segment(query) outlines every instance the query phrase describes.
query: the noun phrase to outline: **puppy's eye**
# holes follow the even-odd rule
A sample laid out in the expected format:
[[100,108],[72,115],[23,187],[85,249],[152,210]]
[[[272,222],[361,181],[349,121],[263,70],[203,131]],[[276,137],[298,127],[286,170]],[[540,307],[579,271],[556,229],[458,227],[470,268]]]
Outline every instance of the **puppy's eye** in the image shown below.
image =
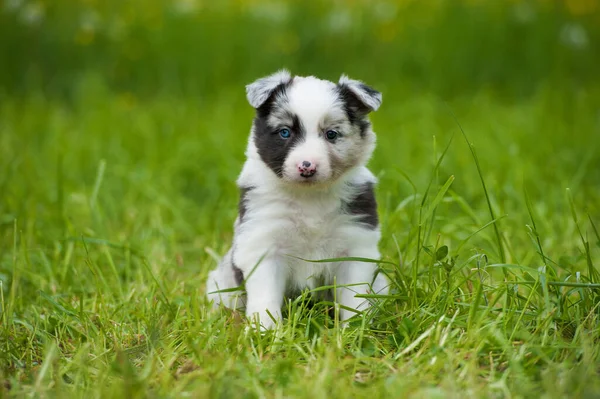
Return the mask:
[[279,135],[284,139],[288,139],[291,135],[290,129],[284,128],[280,130],[279,131]]
[[328,130],[326,133],[326,138],[331,141],[335,140],[338,136],[338,132],[334,130]]

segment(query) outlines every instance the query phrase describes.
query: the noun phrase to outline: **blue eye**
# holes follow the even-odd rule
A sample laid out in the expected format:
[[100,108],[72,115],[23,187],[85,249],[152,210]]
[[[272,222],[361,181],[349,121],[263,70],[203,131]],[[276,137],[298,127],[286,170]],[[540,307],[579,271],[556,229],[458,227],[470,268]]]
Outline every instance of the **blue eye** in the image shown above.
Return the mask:
[[328,130],[326,133],[326,138],[331,141],[336,139],[338,135],[338,132],[334,130]]
[[279,134],[282,138],[286,139],[290,137],[291,135],[291,133],[289,129],[284,128],[279,131]]

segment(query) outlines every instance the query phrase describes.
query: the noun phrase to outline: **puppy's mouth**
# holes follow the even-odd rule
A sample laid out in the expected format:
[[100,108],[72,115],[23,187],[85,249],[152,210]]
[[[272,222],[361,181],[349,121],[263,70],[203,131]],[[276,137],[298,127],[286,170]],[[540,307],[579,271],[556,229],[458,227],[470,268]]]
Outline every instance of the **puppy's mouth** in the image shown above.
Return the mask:
[[316,185],[322,182],[315,173],[310,174],[298,174],[292,177],[288,177],[284,179],[289,183],[299,186],[311,186]]
[[300,176],[306,180],[310,180],[316,173],[316,171],[308,171],[300,173]]

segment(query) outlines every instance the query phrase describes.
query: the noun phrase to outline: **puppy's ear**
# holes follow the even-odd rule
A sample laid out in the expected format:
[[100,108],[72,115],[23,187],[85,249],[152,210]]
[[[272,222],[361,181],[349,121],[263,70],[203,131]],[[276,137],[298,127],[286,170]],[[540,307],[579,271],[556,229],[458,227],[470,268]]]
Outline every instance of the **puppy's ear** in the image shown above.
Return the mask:
[[370,112],[378,109],[382,101],[382,94],[376,90],[365,84],[360,81],[351,79],[344,75],[342,75],[338,83],[340,91],[350,110],[355,114],[360,117],[364,116]]
[[246,86],[246,92],[248,101],[252,107],[259,108],[269,97],[274,90],[280,85],[289,83],[292,78],[290,72],[285,69],[283,69],[273,74],[262,78],[261,78]]

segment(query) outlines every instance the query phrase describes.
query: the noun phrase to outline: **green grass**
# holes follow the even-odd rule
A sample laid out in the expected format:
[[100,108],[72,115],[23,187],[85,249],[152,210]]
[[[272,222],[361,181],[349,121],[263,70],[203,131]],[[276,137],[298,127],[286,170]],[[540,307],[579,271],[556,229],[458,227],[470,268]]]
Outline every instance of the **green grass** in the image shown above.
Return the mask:
[[[600,89],[597,70],[600,59],[600,8],[587,1],[543,2],[387,2],[380,8],[359,0],[344,8],[325,2],[271,4],[238,0],[179,13],[169,2],[25,2],[0,5],[0,60],[0,100],[0,397],[328,397],[598,397],[600,393]],[[244,97],[243,84],[285,66],[297,73],[336,79],[343,71],[383,91],[383,107],[371,117],[379,142],[369,168],[380,178],[377,192],[382,230],[382,267],[394,285],[391,295],[374,299],[375,309],[343,330],[331,315],[332,303],[310,303],[306,294],[287,303],[282,330],[260,334],[235,312],[211,312],[203,292],[206,276],[230,245],[238,198],[235,180],[240,170],[253,112]],[[42,19],[27,23],[32,6],[44,9]],[[94,20],[93,28],[80,21]]]
[[[548,397],[591,397],[599,394],[599,287],[598,271],[600,198],[598,141],[590,138],[599,131],[592,98],[599,99],[597,91],[576,97],[557,96],[551,90],[541,90],[528,101],[507,105],[486,94],[446,103],[430,95],[402,96],[391,88],[387,103],[373,118],[380,142],[370,166],[381,179],[378,188],[383,234],[381,245],[385,269],[395,283],[392,295],[377,302],[377,311],[343,331],[328,316],[329,304],[308,305],[303,297],[290,302],[282,331],[260,335],[233,312],[211,313],[202,294],[206,275],[230,243],[237,198],[234,180],[240,168],[252,113],[239,87],[208,105],[182,99],[161,97],[141,102],[106,91],[94,78],[81,83],[80,95],[74,103],[49,101],[39,94],[1,103],[1,242],[2,322],[0,349],[4,394],[49,396],[270,397],[455,396],[530,396],[544,391]],[[455,121],[454,114],[474,147],[482,175]],[[486,182],[494,223],[481,185]]]

